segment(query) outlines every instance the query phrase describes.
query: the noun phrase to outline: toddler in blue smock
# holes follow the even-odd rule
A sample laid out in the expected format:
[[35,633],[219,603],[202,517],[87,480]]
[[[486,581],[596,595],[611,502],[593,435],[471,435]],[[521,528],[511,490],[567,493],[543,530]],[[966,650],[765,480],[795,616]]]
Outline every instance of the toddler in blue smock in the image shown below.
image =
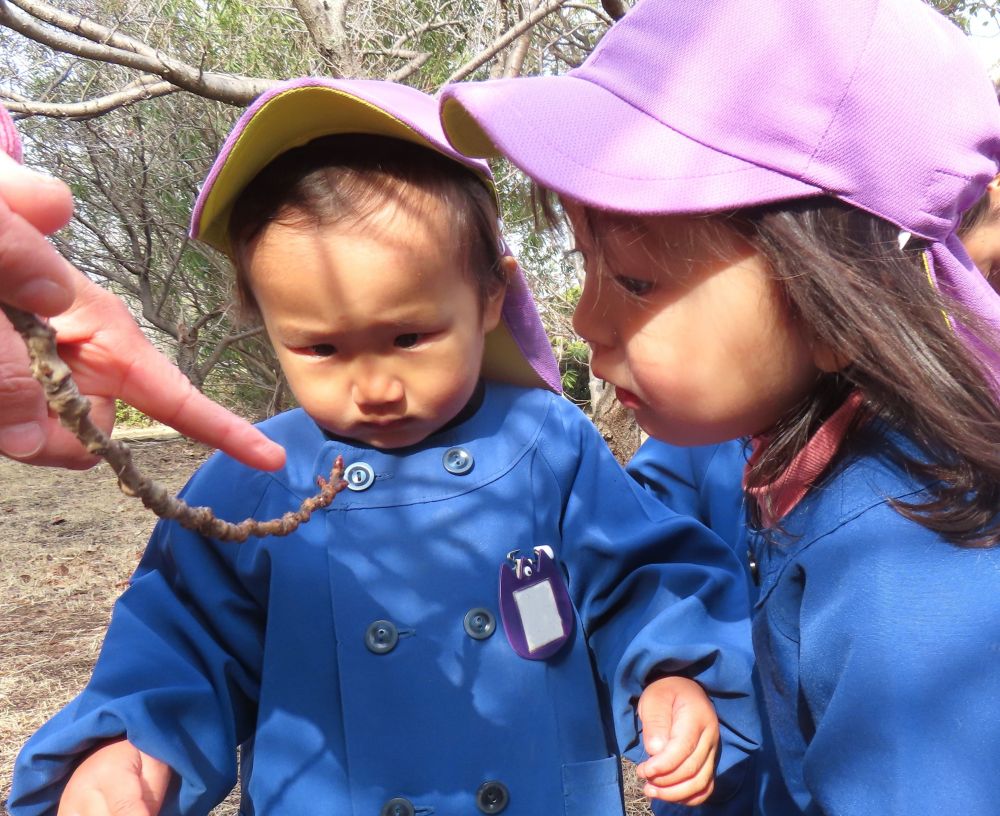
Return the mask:
[[462,158],[444,142],[433,98],[389,83],[308,79],[288,82],[262,96],[237,123],[195,205],[193,234],[234,258],[242,302],[261,317],[300,408],[263,423],[262,430],[288,450],[287,466],[275,473],[256,472],[223,455],[215,455],[192,479],[182,496],[228,520],[277,517],[300,504],[339,454],[345,458],[347,490],[287,539],[251,539],[241,545],[213,542],[170,522],[159,523],[129,588],[117,603],[100,658],[86,690],[28,741],[17,762],[10,811],[17,816],[64,810],[85,814],[126,801],[147,812],[206,814],[236,783],[236,748],[241,746],[242,814],[572,814],[623,814],[619,751],[635,748],[662,779],[663,797],[691,804],[732,795],[755,739],[746,601],[739,565],[726,546],[705,528],[646,497],[620,469],[591,423],[558,393],[558,373],[521,273],[501,240],[491,176],[484,162]]

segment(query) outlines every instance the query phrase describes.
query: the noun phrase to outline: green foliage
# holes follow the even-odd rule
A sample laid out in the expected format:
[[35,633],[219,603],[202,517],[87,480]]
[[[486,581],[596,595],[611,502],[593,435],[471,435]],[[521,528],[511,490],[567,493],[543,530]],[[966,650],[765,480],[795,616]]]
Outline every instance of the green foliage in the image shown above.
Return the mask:
[[153,420],[133,407],[125,403],[120,400],[116,400],[115,417],[115,425],[122,427],[147,427],[153,424]]
[[987,22],[990,18],[995,23],[1000,22],[1000,9],[995,0],[925,0],[939,11],[946,15],[967,32],[971,30],[973,19]]
[[575,340],[556,344],[555,348],[559,365],[563,390],[566,396],[580,406],[588,406],[590,402],[589,371],[589,348],[583,341]]

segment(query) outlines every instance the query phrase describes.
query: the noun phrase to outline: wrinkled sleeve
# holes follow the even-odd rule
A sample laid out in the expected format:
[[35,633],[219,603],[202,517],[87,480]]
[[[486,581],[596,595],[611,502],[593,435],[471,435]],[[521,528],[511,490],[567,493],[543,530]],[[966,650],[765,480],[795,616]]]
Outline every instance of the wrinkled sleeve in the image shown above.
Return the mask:
[[[124,736],[141,750],[167,763],[178,775],[181,784],[165,804],[162,813],[207,813],[236,783],[236,746],[250,735],[257,695],[262,645],[262,612],[239,578],[237,560],[250,552],[241,545],[210,541],[171,522],[159,522],[127,590],[116,602],[101,653],[86,689],[28,740],[16,761],[9,810],[15,816],[53,813],[66,782],[80,758],[102,740]],[[217,456],[199,471],[181,494],[190,505],[212,504],[218,516],[237,521],[253,513],[261,483],[246,484],[243,467]],[[228,501],[217,498],[230,485]]]
[[679,514],[691,516],[704,522],[701,504],[699,479],[694,466],[694,461],[689,449],[668,444],[653,438],[644,442],[626,466],[627,473],[650,494]]
[[[810,549],[801,560],[805,581],[800,620],[800,706],[797,727],[804,729],[803,782],[821,814],[847,815],[949,813],[978,816],[997,813],[997,781],[1000,777],[1000,595],[1000,551],[962,548],[947,544],[936,535],[883,507],[882,517],[847,524]],[[792,724],[779,721],[773,725],[779,735]]]
[[596,660],[599,675],[609,688],[619,749],[641,762],[642,750],[635,708],[644,686],[666,675],[682,675],[698,681],[713,700],[722,726],[722,754],[718,770],[716,799],[729,798],[741,785],[747,769],[746,759],[759,743],[759,724],[751,678],[753,663],[749,622],[749,603],[740,565],[728,545],[692,517],[679,515],[644,493],[620,467],[594,428],[580,413],[556,412],[561,428],[547,435],[552,440],[562,435],[578,444],[573,456],[560,456],[553,443],[546,456],[563,490],[562,540],[571,591]]

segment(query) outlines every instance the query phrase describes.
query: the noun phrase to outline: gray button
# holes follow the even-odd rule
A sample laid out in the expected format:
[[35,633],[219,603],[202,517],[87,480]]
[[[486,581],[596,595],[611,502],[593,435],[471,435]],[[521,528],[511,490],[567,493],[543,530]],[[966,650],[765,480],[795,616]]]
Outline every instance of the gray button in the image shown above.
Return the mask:
[[464,627],[467,634],[471,637],[478,640],[483,640],[489,638],[494,632],[496,628],[496,621],[494,615],[488,610],[484,608],[472,608],[466,615],[464,619]]
[[507,807],[510,798],[508,790],[504,784],[498,781],[492,780],[483,783],[476,792],[476,803],[479,810],[484,813],[489,814],[499,813]]
[[386,654],[396,647],[399,637],[397,628],[392,622],[384,620],[378,620],[369,625],[365,633],[365,645],[372,652],[376,654]]
[[381,811],[380,816],[414,816],[415,812],[413,804],[407,799],[401,797],[397,797],[386,802]]
[[468,451],[460,447],[454,447],[447,450],[443,456],[443,464],[446,470],[451,473],[457,475],[463,475],[471,471],[474,465],[474,458]]
[[347,467],[344,473],[344,478],[349,489],[355,491],[361,491],[365,490],[371,486],[375,479],[375,474],[373,469],[369,464],[361,462],[351,464]]

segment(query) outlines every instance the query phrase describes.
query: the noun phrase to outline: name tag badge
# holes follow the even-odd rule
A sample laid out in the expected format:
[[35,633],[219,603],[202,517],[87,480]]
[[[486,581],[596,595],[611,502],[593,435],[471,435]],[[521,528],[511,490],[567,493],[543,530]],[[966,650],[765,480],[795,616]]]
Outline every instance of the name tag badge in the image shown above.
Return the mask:
[[572,634],[574,616],[572,606],[561,571],[553,559],[552,549],[548,547],[537,547],[531,556],[521,556],[517,550],[511,552],[500,569],[499,594],[499,607],[506,636],[515,652],[524,659],[543,660],[556,653]]

